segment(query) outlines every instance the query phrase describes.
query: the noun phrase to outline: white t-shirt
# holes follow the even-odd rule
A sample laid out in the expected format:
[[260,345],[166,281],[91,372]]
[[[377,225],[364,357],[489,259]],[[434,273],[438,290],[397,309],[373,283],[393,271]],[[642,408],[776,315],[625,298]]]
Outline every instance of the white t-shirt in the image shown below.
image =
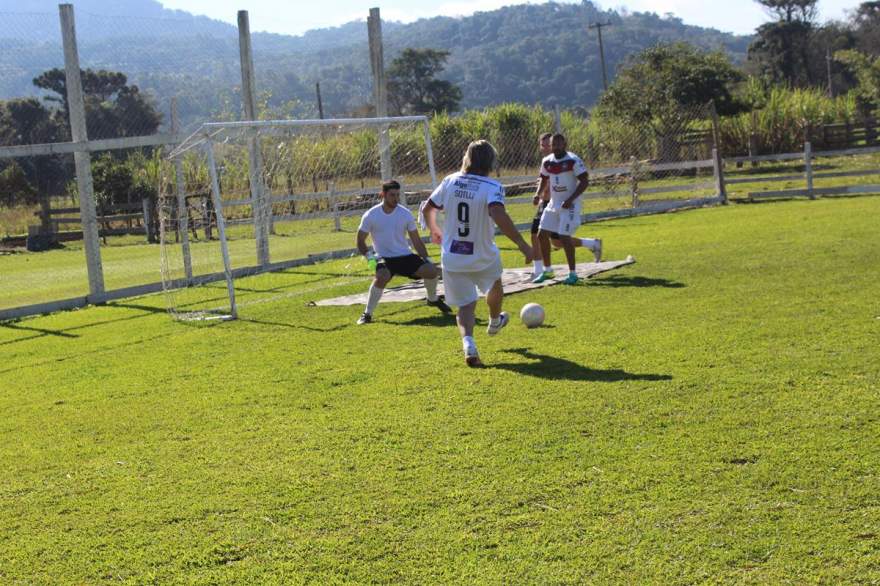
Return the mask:
[[489,205],[496,203],[504,205],[504,189],[498,181],[484,176],[459,173],[446,176],[429,199],[435,206],[445,211],[445,223],[443,227],[442,250],[442,262],[444,270],[456,272],[472,272],[481,271],[495,264],[499,259],[499,252],[494,239],[494,223],[489,213]]
[[[562,205],[575,191],[579,182],[577,177],[587,172],[586,164],[576,155],[568,151],[562,158],[557,158],[553,152],[542,160],[540,176],[547,178],[550,195],[550,201],[546,207],[552,211],[558,211],[562,209]],[[574,209],[580,209],[581,196],[574,203]]]
[[358,231],[370,234],[373,242],[373,247],[377,255],[384,258],[391,258],[412,255],[407,238],[408,232],[417,230],[417,228],[413,214],[406,208],[398,204],[390,214],[385,212],[381,203],[364,212]]

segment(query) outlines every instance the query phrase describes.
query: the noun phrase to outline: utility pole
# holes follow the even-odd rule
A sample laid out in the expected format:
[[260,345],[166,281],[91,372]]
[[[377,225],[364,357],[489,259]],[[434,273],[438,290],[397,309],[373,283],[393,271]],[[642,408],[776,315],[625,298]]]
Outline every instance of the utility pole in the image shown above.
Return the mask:
[[589,29],[596,29],[598,34],[599,50],[602,69],[603,81],[603,87],[606,92],[608,89],[608,81],[602,34],[602,28],[612,25],[609,21],[605,23],[595,23],[588,26]]
[[834,97],[833,89],[832,76],[832,56],[831,52],[830,47],[826,49],[827,80],[827,91],[830,98]]
[[322,99],[321,95],[320,82],[316,82],[317,108],[318,106],[319,119],[324,119],[324,115],[323,108]]

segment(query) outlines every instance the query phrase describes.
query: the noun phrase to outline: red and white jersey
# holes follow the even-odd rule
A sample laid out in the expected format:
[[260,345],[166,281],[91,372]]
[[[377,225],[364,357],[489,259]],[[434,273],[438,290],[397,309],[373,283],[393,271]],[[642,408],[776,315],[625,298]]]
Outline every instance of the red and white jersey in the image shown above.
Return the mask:
[[[547,178],[550,195],[550,201],[546,207],[552,211],[558,211],[562,209],[562,205],[576,190],[578,183],[578,176],[588,172],[583,161],[575,154],[568,152],[562,157],[558,159],[553,152],[542,160],[540,175]],[[574,202],[576,206],[580,207],[581,197]]]
[[436,207],[445,211],[445,222],[443,226],[442,249],[442,263],[444,270],[456,272],[472,272],[481,271],[498,262],[499,252],[494,240],[495,230],[494,222],[489,214],[489,204],[504,204],[504,190],[500,182],[485,176],[466,174],[458,172],[446,177],[432,194],[430,200]]

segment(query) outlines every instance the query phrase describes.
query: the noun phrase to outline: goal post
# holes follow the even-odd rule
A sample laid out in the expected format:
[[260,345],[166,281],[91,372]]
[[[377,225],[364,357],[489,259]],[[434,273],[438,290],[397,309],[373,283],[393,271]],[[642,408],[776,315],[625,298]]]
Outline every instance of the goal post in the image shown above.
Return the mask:
[[[222,122],[205,123],[168,155],[183,186],[161,196],[161,242],[163,250],[163,289],[167,292],[168,309],[177,318],[235,318],[243,307],[266,300],[272,291],[284,296],[284,272],[291,267],[338,255],[354,247],[354,233],[361,214],[379,201],[383,176],[383,161],[391,160],[392,178],[402,183],[402,203],[416,206],[438,185],[429,120],[424,116],[402,117]],[[262,172],[252,173],[250,151],[254,143],[261,150]],[[274,228],[264,244],[271,252],[271,262],[260,262],[268,257],[268,250],[262,251],[260,236],[270,224]],[[345,273],[346,280],[365,279],[359,264]],[[265,195],[257,202],[250,184],[261,180]],[[260,286],[242,286],[243,279],[260,277]],[[222,304],[217,282],[226,281]],[[377,139],[380,131],[388,137],[388,141]]]

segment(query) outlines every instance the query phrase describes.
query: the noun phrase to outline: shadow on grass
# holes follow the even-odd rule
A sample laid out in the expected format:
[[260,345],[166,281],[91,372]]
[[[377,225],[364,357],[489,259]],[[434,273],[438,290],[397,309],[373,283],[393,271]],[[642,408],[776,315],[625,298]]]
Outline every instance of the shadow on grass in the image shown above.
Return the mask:
[[516,354],[532,361],[527,363],[503,363],[489,364],[488,368],[506,370],[519,374],[550,380],[586,381],[599,382],[617,382],[633,380],[640,381],[661,381],[672,380],[672,376],[656,374],[637,374],[618,369],[593,369],[565,359],[535,353],[525,348],[518,348],[504,351],[505,353]]
[[593,278],[589,280],[590,286],[602,286],[615,288],[622,287],[652,287],[675,288],[686,288],[686,284],[661,278],[653,278],[637,276],[630,276],[616,275],[597,278]]
[[354,323],[339,324],[335,326],[323,328],[316,327],[299,324],[282,322],[239,317],[238,321],[245,323],[267,326],[279,327],[317,332],[327,333],[339,331],[351,327]]
[[454,314],[446,314],[438,313],[430,316],[414,318],[409,320],[397,321],[387,320],[387,323],[397,325],[412,326],[435,327],[447,327],[456,325],[456,319]]

